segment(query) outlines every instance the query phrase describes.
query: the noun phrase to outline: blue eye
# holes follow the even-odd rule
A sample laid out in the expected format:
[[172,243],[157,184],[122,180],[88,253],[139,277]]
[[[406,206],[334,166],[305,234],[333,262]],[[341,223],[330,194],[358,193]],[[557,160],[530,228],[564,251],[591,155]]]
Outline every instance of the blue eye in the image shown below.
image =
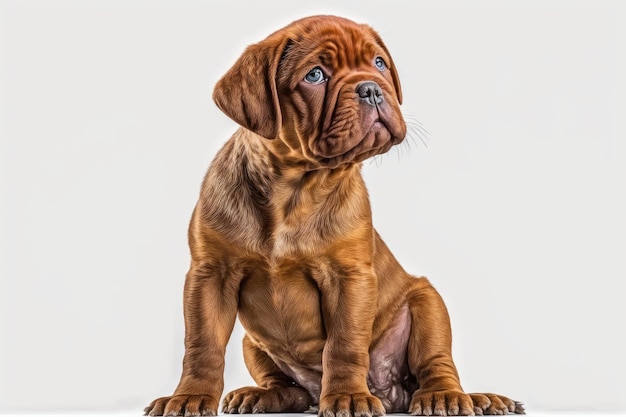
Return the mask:
[[308,83],[315,84],[319,84],[325,81],[326,81],[326,79],[323,72],[319,67],[315,67],[305,76],[304,80]]
[[375,66],[381,71],[385,70],[386,69],[386,65],[384,60],[380,57],[376,57],[375,62]]

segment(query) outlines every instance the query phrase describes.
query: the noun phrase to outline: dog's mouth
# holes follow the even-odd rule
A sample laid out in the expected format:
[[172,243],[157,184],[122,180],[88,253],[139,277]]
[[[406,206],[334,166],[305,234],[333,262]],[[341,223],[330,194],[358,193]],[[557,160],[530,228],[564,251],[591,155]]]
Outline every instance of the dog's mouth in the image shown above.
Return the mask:
[[335,168],[340,165],[347,163],[358,163],[376,155],[386,153],[391,147],[401,143],[404,139],[406,132],[403,122],[396,126],[396,124],[387,122],[382,118],[378,117],[371,122],[368,127],[364,128],[365,133],[355,144],[348,148],[334,154],[331,153],[318,155],[317,168]]
[[319,133],[308,135],[307,142],[303,144],[304,155],[308,162],[309,169],[332,168],[345,164],[361,162],[373,156],[387,152],[391,147],[402,142],[406,135],[406,125],[399,108],[399,103],[387,82],[379,77],[372,77],[373,80],[363,80],[361,76],[355,77],[343,83],[326,95],[324,106],[327,110],[322,114]]

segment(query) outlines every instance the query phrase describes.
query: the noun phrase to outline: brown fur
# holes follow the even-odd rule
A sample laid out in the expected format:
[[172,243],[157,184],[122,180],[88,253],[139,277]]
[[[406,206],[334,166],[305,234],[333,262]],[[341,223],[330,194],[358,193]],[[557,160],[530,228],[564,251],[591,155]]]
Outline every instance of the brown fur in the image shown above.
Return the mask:
[[[185,347],[182,378],[173,395],[153,401],[146,409],[148,415],[216,415],[223,388],[224,352],[238,313],[247,334],[244,340],[244,360],[259,387],[245,387],[228,394],[223,401],[223,412],[300,412],[316,406],[322,416],[370,416],[393,412],[430,415],[523,412],[522,405],[497,394],[464,394],[451,354],[451,335],[448,313],[440,296],[425,278],[415,278],[404,271],[372,226],[368,194],[360,172],[360,162],[401,142],[407,130],[399,108],[402,97],[398,74],[387,48],[372,28],[336,17],[318,16],[297,21],[248,48],[217,85],[213,96],[219,108],[242,126],[217,155],[207,173],[189,227],[189,243],[192,259],[184,287]],[[376,373],[387,377],[386,356],[376,352],[391,353],[399,360],[399,398],[380,388]],[[366,81],[376,81],[383,99],[375,106],[358,96],[359,84]],[[313,67],[320,67],[327,78],[317,85],[303,80]],[[383,58],[386,68],[376,68],[375,57]]]

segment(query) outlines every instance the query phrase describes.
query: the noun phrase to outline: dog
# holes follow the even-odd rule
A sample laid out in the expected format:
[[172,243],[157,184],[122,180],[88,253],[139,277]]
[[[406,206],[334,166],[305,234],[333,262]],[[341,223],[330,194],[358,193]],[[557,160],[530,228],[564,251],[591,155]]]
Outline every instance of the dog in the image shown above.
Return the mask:
[[523,404],[497,394],[465,394],[452,358],[450,320],[443,300],[426,278],[412,276],[403,270],[372,225],[371,207],[360,170],[362,161],[385,152],[403,141],[408,131],[400,109],[402,92],[396,67],[382,39],[371,27],[334,16],[316,16],[297,20],[248,48],[215,86],[213,98],[219,108],[241,126],[217,154],[204,179],[188,230],[191,264],[184,287],[185,350],[181,380],[172,396],[155,399],[145,410],[146,415],[216,415],[223,389],[224,355],[237,315],[246,332],[243,342],[244,360],[258,387],[243,387],[226,395],[221,405],[223,413],[301,412],[315,410],[323,417],[370,417],[396,412],[418,415],[458,415],[524,413]]

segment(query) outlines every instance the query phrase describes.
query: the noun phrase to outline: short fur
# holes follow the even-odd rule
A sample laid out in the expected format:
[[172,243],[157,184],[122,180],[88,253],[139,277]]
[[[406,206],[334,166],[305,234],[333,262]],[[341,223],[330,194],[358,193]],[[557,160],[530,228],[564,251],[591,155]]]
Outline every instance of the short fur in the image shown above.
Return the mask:
[[[185,348],[182,377],[173,395],[153,401],[145,410],[148,415],[216,415],[223,388],[224,355],[237,315],[247,332],[243,342],[245,363],[258,386],[238,389],[225,396],[222,406],[225,413],[301,412],[315,407],[323,417],[378,416],[390,411],[418,415],[497,414],[523,411],[521,404],[496,394],[465,394],[451,356],[451,331],[445,303],[426,278],[413,277],[403,270],[373,227],[367,191],[360,172],[362,160],[384,152],[404,139],[407,130],[400,109],[402,94],[396,66],[380,37],[368,26],[332,16],[316,16],[294,22],[250,47],[215,86],[214,99],[220,109],[241,126],[216,156],[207,173],[188,229],[192,261],[184,286]],[[307,82],[307,74],[318,66],[326,78]]]

